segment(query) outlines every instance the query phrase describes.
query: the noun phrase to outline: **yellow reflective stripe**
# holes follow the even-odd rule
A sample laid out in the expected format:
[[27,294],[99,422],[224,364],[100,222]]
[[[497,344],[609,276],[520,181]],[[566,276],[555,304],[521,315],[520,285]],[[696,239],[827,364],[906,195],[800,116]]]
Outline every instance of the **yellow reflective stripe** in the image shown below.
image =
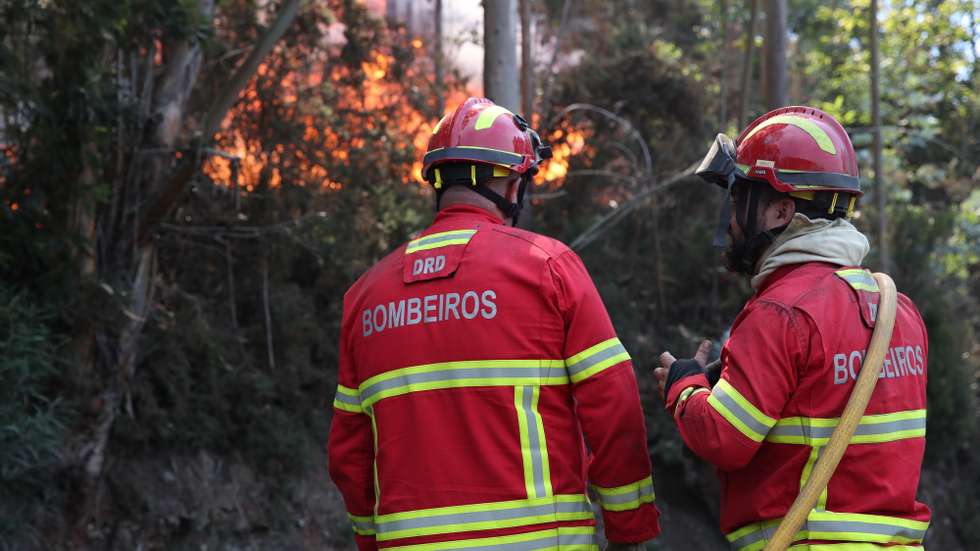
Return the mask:
[[[805,484],[809,479],[813,468],[820,454],[822,448],[816,446],[812,448],[801,474],[800,483],[801,492]],[[827,486],[825,486],[819,497],[815,508],[818,510],[825,510],[826,508],[827,497],[828,493]]]
[[591,526],[571,526],[509,535],[424,544],[402,546],[386,547],[387,550],[410,551],[433,551],[451,549],[492,549],[504,551],[530,550],[593,551],[598,551],[599,547],[595,542],[595,528]]
[[923,551],[922,545],[889,545],[886,547],[876,543],[849,542],[847,543],[840,543],[818,544],[810,543],[794,544],[787,548],[787,551],[889,551]]
[[540,394],[540,387],[534,386],[515,387],[515,407],[517,411],[520,433],[521,449],[526,491],[529,498],[542,498],[552,495],[553,491],[550,476],[550,468],[542,419],[538,410],[538,402]]
[[338,384],[337,390],[333,404],[335,408],[353,413],[361,413],[362,409],[360,401],[360,396],[358,390],[345,387]]
[[375,516],[376,516],[378,504],[378,496],[380,496],[380,485],[377,465],[378,437],[377,422],[372,410],[368,407],[367,412],[371,421],[373,448],[372,470],[375,502]]
[[[801,530],[794,536],[793,541],[812,540],[912,544],[921,543],[929,523],[896,517],[869,514],[841,513],[813,510],[809,514]],[[734,551],[754,551],[763,547],[772,536],[781,518],[748,525],[726,535]]]
[[602,508],[609,511],[621,511],[638,509],[642,504],[651,503],[656,499],[651,475],[642,480],[622,486],[608,488],[592,485],[599,497]]
[[[888,442],[925,436],[927,414],[925,409],[921,409],[882,414],[867,415],[862,417],[850,442],[855,444]],[[826,445],[839,422],[839,418],[788,417],[778,420],[766,436],[766,441],[775,443],[820,446]]]
[[797,115],[787,114],[783,114],[771,118],[763,122],[757,126],[743,138],[743,142],[762,129],[775,124],[786,124],[798,127],[803,130],[814,139],[820,149],[832,155],[836,155],[836,149],[829,135],[819,126],[809,119]]
[[590,347],[566,359],[565,363],[572,383],[578,383],[614,365],[632,359],[618,338],[613,337]]
[[462,229],[430,234],[416,239],[409,242],[406,248],[405,254],[411,254],[416,252],[454,245],[464,245],[468,243],[477,230],[473,229]]
[[523,360],[480,360],[447,362],[414,366],[394,370],[369,378],[360,385],[362,407],[367,407],[382,399],[408,393],[436,389],[490,386],[549,385],[566,385],[569,381],[563,360],[527,359]]
[[864,269],[843,269],[835,272],[835,274],[849,284],[852,288],[863,291],[879,293],[879,288],[876,281],[873,277],[871,273]]
[[477,131],[490,128],[498,117],[505,114],[512,114],[509,110],[501,106],[494,105],[483,109],[478,117],[474,127]]
[[358,516],[348,513],[348,516],[352,524],[353,530],[356,534],[366,536],[375,535],[374,521],[373,516]]
[[532,387],[533,397],[531,410],[535,419],[535,425],[537,434],[538,448],[542,471],[541,475],[544,488],[544,494],[537,497],[543,497],[553,495],[553,489],[551,481],[550,462],[543,420],[538,407],[540,395],[540,387]]
[[587,496],[580,494],[555,496],[503,502],[497,502],[421,510],[375,516],[375,522],[378,540],[382,541],[427,535],[446,534],[511,527],[529,526],[553,522],[583,520],[594,518]]
[[517,412],[520,440],[525,487],[528,497],[537,497],[534,486],[533,467],[533,461],[531,455],[531,446],[529,441],[527,413],[524,407],[524,397],[525,387],[515,387],[515,407]]
[[745,436],[757,442],[762,442],[771,427],[775,424],[776,420],[764,414],[743,396],[725,379],[720,379],[713,389],[711,394],[708,398],[709,405],[714,409],[734,427]]

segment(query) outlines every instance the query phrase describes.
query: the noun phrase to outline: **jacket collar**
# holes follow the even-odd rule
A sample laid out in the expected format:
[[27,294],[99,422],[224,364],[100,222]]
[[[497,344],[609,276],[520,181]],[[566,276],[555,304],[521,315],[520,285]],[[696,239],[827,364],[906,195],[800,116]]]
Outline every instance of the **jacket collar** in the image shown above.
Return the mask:
[[433,222],[432,226],[441,225],[451,221],[455,222],[461,220],[483,222],[487,222],[495,224],[503,224],[502,219],[488,210],[477,206],[466,204],[456,204],[442,208],[438,213]]

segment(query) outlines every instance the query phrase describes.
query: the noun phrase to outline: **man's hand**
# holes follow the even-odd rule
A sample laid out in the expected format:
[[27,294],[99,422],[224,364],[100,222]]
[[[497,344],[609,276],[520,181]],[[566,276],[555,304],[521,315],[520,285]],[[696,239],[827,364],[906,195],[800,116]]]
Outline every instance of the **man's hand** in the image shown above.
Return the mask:
[[608,542],[603,551],[641,551],[646,548],[643,543],[622,543]]
[[693,359],[681,360],[682,364],[678,364],[678,368],[683,368],[684,374],[679,372],[670,377],[671,369],[678,360],[668,351],[663,352],[659,358],[661,367],[654,369],[654,374],[658,382],[658,387],[661,398],[666,402],[666,393],[671,383],[695,371],[698,365],[703,372],[712,345],[710,340],[704,340],[700,345]]

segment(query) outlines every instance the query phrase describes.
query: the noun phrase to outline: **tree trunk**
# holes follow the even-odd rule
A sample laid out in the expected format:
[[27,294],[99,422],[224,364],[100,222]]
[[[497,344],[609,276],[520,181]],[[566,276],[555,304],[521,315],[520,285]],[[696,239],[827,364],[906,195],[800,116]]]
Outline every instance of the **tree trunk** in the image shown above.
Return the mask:
[[741,70],[739,110],[737,121],[737,127],[739,131],[745,127],[746,123],[745,119],[748,109],[750,85],[749,87],[751,73],[756,30],[758,15],[758,0],[749,0],[751,5],[749,26],[746,31],[744,56]]
[[765,86],[767,106],[769,110],[788,105],[787,55],[788,38],[787,33],[787,0],[767,0],[766,7],[766,39],[765,43],[766,61],[766,71]]
[[729,31],[728,10],[728,4],[727,0],[719,0],[719,8],[722,28],[721,45],[719,54],[720,70],[719,111],[719,121],[718,128],[723,131],[726,126],[728,117],[727,112],[728,99],[727,80]]
[[520,0],[521,34],[521,110],[523,115],[529,122],[533,122],[534,80],[534,70],[532,57],[533,31],[531,4],[532,0]]
[[517,58],[516,25],[516,0],[484,0],[484,93],[487,98],[515,113],[520,111],[519,80]]
[[434,64],[436,99],[436,111],[439,117],[442,117],[445,110],[445,103],[444,90],[445,90],[444,77],[443,38],[443,4],[442,0],[435,0],[434,11],[435,28],[433,41],[434,49],[433,56]]
[[871,75],[871,98],[872,116],[873,150],[874,192],[878,214],[877,231],[881,270],[887,273],[891,271],[891,261],[887,233],[886,197],[882,183],[882,146],[880,104],[880,71],[877,8],[877,0],[871,0],[870,7]]

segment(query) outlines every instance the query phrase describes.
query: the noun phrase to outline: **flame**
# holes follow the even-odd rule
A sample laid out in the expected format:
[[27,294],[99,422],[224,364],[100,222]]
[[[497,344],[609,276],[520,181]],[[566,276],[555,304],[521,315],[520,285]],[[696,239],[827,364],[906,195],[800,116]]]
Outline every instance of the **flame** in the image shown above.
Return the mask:
[[[421,174],[422,159],[434,126],[440,118],[418,105],[419,85],[431,78],[432,64],[422,39],[408,37],[404,28],[388,29],[389,39],[409,48],[409,62],[402,53],[396,58],[396,48],[382,44],[369,52],[355,65],[343,63],[339,58],[345,37],[342,23],[333,23],[328,30],[328,47],[315,51],[314,59],[294,64],[303,68],[289,71],[289,55],[274,56],[259,66],[257,73],[226,117],[215,139],[223,154],[207,158],[203,171],[213,181],[229,187],[237,176],[237,185],[250,193],[263,185],[275,189],[285,183],[301,186],[313,185],[326,192],[341,190],[347,185],[338,175],[356,173],[358,166],[367,162],[393,164],[392,173],[402,175],[402,181],[424,184]],[[310,113],[291,120],[301,122],[301,132],[288,144],[266,144],[252,127],[269,118],[269,111],[276,113]],[[411,152],[400,156],[404,161],[371,158],[374,140],[388,141],[398,151]],[[443,90],[447,112],[466,99],[469,94],[450,83]],[[309,97],[326,97],[329,104],[310,102]],[[437,98],[426,96],[425,100],[431,106]],[[321,94],[321,87],[328,87],[331,95]],[[391,153],[387,148],[376,152],[380,155]]]
[[552,157],[545,166],[543,179],[545,183],[554,183],[561,185],[568,172],[571,157],[580,153],[585,150],[587,134],[586,130],[573,127],[567,124],[554,130],[547,138],[552,147]]

